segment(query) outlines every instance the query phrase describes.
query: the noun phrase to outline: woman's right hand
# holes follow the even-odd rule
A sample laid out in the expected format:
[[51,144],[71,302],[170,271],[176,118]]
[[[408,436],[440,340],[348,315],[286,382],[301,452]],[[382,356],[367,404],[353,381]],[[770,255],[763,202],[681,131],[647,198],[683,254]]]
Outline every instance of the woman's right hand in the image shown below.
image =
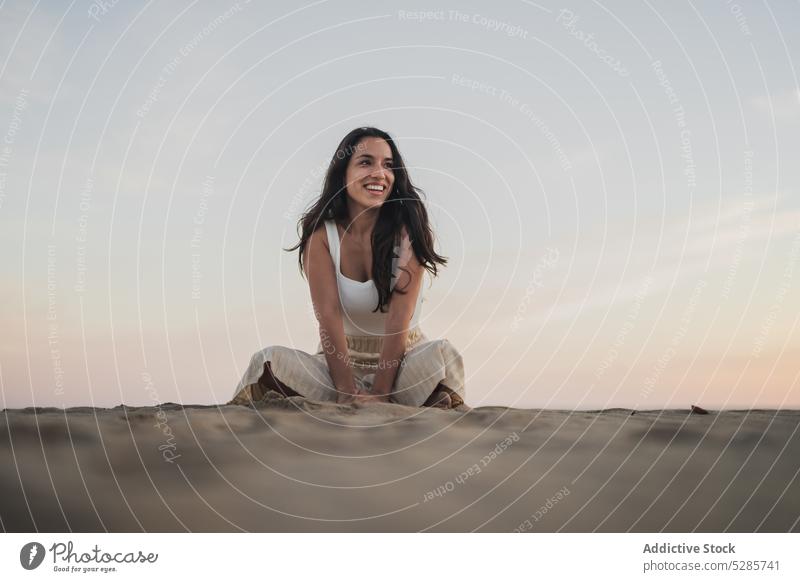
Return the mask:
[[347,391],[340,389],[337,390],[337,404],[351,404],[356,401],[357,397],[360,393],[359,389],[356,386],[353,390]]

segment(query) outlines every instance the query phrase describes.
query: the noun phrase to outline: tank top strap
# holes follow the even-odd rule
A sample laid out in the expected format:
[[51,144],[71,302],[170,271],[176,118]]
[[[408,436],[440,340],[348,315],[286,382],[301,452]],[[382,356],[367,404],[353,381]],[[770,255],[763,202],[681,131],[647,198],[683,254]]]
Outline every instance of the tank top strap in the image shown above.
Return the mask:
[[340,271],[340,250],[339,248],[340,244],[337,226],[334,220],[329,219],[325,221],[326,232],[328,240],[329,250],[334,264],[336,268],[337,278]]

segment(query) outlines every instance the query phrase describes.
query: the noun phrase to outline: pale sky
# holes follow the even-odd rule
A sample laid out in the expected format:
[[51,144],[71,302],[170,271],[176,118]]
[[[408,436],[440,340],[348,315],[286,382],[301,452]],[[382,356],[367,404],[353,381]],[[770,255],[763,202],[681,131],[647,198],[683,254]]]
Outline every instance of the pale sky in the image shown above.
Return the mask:
[[426,292],[421,325],[429,338],[447,337],[465,356],[467,404],[541,408],[798,408],[800,272],[800,94],[796,63],[800,50],[800,3],[788,2],[447,2],[426,5],[391,2],[230,2],[11,2],[0,5],[0,234],[3,244],[0,379],[4,407],[226,402],[255,351],[273,343],[313,352],[319,340],[295,254],[280,250],[296,244],[296,220],[321,189],[324,168],[341,138],[355,126],[374,125],[395,136],[414,182],[425,191],[439,252],[451,260]]

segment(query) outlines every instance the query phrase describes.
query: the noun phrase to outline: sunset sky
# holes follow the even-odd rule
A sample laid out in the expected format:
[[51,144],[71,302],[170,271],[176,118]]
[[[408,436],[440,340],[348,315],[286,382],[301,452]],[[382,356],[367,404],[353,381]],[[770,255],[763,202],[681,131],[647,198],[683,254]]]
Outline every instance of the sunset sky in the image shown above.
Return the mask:
[[342,136],[357,126],[374,125],[395,136],[414,182],[424,190],[439,251],[450,263],[425,291],[421,327],[430,338],[446,337],[464,354],[467,404],[543,408],[798,408],[800,360],[800,85],[800,4],[787,2],[639,3],[455,2],[404,6],[395,2],[230,3],[26,2],[11,0],[0,7],[0,230],[3,246],[0,375],[4,407],[226,402],[256,349],[275,343],[314,352],[319,338],[295,251],[299,214],[320,194],[324,169]]

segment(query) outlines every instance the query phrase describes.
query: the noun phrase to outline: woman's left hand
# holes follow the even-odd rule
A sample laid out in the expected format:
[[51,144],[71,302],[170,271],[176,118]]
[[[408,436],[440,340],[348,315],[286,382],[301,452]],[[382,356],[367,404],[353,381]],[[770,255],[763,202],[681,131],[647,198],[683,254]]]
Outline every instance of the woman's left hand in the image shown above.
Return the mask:
[[355,397],[353,402],[357,403],[361,403],[390,402],[389,397],[391,396],[388,394],[372,394],[368,392],[359,392]]

